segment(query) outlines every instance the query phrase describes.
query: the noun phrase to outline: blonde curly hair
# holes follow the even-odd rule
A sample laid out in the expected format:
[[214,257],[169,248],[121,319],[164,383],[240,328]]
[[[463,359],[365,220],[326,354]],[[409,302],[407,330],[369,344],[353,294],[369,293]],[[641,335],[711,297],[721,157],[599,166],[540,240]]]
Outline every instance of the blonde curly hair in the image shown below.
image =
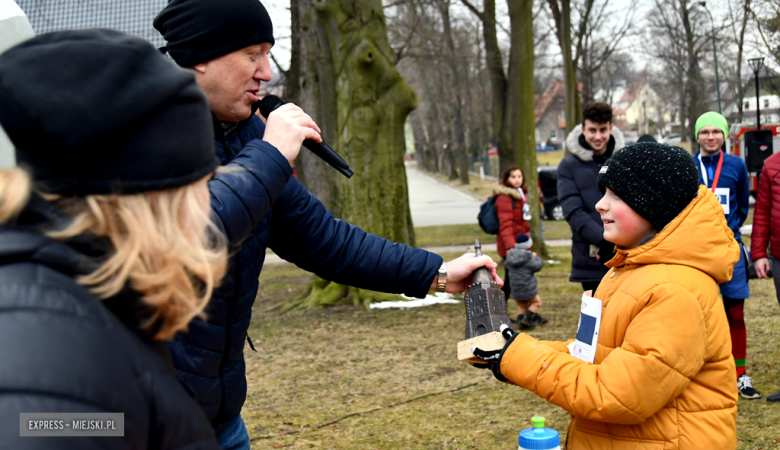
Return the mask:
[[[74,218],[64,228],[47,230],[46,234],[54,239],[63,241],[85,233],[90,233],[107,241],[114,250],[94,272],[76,277],[76,281],[102,299],[110,298],[118,293],[127,285],[138,294],[150,313],[143,327],[155,326],[154,340],[170,340],[176,332],[186,330],[189,322],[196,317],[205,317],[204,310],[214,289],[223,278],[227,265],[227,245],[224,236],[209,218],[210,207],[206,183],[210,176],[197,182],[181,187],[128,195],[91,195],[83,197],[64,197],[40,194]],[[0,224],[13,220],[27,203],[31,190],[30,175],[19,167],[0,171]]]

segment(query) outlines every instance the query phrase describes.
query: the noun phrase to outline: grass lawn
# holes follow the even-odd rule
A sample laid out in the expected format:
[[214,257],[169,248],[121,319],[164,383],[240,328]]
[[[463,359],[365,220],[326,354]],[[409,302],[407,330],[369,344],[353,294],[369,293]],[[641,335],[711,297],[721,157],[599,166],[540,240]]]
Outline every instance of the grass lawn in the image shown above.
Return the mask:
[[[415,228],[417,247],[425,247],[455,245],[469,245],[473,244],[475,238],[479,238],[482,243],[495,243],[496,239],[496,235],[490,235],[483,232],[477,223],[472,224],[452,225],[422,227]],[[544,234],[545,240],[568,239],[572,237],[571,229],[566,221],[544,221]]]
[[537,152],[537,162],[538,166],[553,166],[558,165],[565,155],[564,150],[554,150],[556,151],[541,152]]
[[[532,415],[547,416],[547,425],[564,433],[570,415],[523,389],[497,382],[490,374],[456,360],[456,343],[463,339],[465,315],[462,304],[449,304],[404,310],[371,310],[344,306],[315,311],[296,311],[282,316],[264,310],[297,294],[313,276],[286,263],[264,267],[249,333],[258,352],[245,348],[249,396],[242,412],[254,448],[401,449],[461,449],[516,448],[518,431],[529,427]],[[751,280],[753,296],[745,305],[748,334],[748,373],[754,377],[756,387],[766,395],[780,389],[775,365],[780,365],[780,313],[770,280]],[[538,276],[540,293],[544,303],[541,313],[551,321],[531,334],[542,339],[564,340],[575,336],[581,292],[578,285],[568,282],[570,250],[567,246],[550,248],[559,264],[545,266]],[[739,400],[738,449],[780,449],[780,406],[761,400]],[[447,260],[459,255],[443,255]]]

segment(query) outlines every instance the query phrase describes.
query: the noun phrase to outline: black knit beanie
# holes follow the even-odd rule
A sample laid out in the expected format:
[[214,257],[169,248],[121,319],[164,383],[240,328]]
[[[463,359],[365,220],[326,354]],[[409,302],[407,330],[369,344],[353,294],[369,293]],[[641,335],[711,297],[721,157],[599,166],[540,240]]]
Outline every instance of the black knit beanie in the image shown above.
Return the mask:
[[214,152],[213,126],[206,98],[196,83],[192,73],[171,63],[146,41],[113,30],[78,30],[42,34],[4,52],[0,57],[0,123],[16,147],[17,164],[31,171],[35,187],[43,192],[74,196],[135,193],[177,187],[192,183],[214,171],[219,164]]
[[167,42],[166,51],[181,67],[191,67],[251,45],[266,43],[274,44],[273,27],[268,13],[259,0],[172,0],[154,19],[153,25],[162,35]]
[[598,187],[602,193],[608,188],[659,231],[681,213],[698,194],[699,178],[696,166],[690,154],[682,148],[656,143],[644,142],[629,146],[616,153],[601,167],[598,177]]

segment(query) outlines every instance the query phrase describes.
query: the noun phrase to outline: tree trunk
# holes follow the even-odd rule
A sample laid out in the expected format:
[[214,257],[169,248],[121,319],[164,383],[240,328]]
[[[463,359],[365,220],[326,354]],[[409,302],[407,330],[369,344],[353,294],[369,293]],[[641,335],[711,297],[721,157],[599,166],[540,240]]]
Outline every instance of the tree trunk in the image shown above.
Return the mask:
[[698,56],[695,49],[695,38],[693,28],[690,19],[690,8],[687,0],[680,1],[680,13],[685,34],[687,53],[687,82],[686,86],[687,108],[686,114],[688,119],[687,135],[693,145],[697,140],[695,133],[695,120],[703,113],[701,103],[703,82],[699,65]]
[[[459,169],[460,181],[464,185],[469,183],[467,151],[465,144],[465,127],[463,123],[463,102],[461,96],[461,90],[457,88],[454,91],[453,107],[454,119],[454,131],[453,135],[454,141],[450,149],[453,155],[460,159]],[[450,4],[449,0],[440,0],[436,2],[439,8],[442,19],[443,27],[443,32],[448,52],[447,63],[450,69],[454,85],[456,86],[461,83],[463,79],[460,67],[461,63],[457,57],[452,34],[450,13],[449,8]]]
[[738,109],[738,115],[737,122],[742,124],[743,120],[744,92],[745,94],[744,83],[742,77],[742,62],[744,46],[744,40],[750,8],[750,0],[743,0],[742,4],[743,6],[742,10],[743,16],[741,22],[741,26],[737,42],[738,48],[738,53],[736,65],[736,105]]
[[499,173],[514,163],[515,158],[510,125],[508,81],[504,71],[502,56],[497,37],[496,10],[496,0],[484,0],[484,10],[481,14],[483,25],[483,37],[485,42],[486,62],[491,84],[492,95],[491,110],[491,119],[493,136],[497,144],[499,156]]
[[532,8],[533,0],[508,0],[509,11],[512,34],[510,55],[510,74],[512,109],[513,138],[517,164],[523,171],[528,192],[526,197],[531,209],[531,231],[535,251],[541,255],[545,255],[546,251],[540,228],[540,222],[537,174],[537,159],[535,141],[534,98],[534,66]]
[[566,105],[565,115],[566,119],[566,132],[567,134],[582,120],[582,106],[580,100],[577,81],[577,63],[572,54],[571,17],[571,0],[561,0],[560,9],[558,4],[558,0],[548,0],[556,26],[557,35],[562,54],[562,61],[564,72],[564,81],[566,89],[566,93],[565,97]]
[[576,68],[576,62],[572,56],[571,25],[571,21],[570,0],[562,0],[562,17],[561,23],[562,27],[560,31],[564,70],[564,76],[566,88],[566,130],[568,134],[582,119],[582,107],[579,95]]
[[[407,181],[404,164],[404,126],[407,116],[417,105],[417,95],[403,80],[394,65],[395,55],[388,42],[385,18],[381,0],[365,0],[359,3],[339,0],[326,0],[311,2],[292,0],[299,2],[301,17],[300,43],[302,51],[301,104],[323,130],[322,136],[343,156],[355,173],[349,180],[309,155],[302,165],[307,187],[318,198],[325,196],[334,215],[367,231],[394,241],[414,246],[415,239],[408,201]],[[306,295],[296,302],[301,306],[314,307],[346,301],[362,304],[363,299],[350,298],[355,295],[370,296],[353,289],[330,288],[317,280]]]

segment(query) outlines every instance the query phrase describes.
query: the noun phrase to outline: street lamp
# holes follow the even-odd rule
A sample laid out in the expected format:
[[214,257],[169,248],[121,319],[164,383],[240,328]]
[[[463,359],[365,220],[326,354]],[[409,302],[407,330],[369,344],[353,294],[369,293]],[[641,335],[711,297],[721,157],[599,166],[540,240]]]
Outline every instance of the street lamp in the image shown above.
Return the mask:
[[700,1],[699,4],[703,7],[710,17],[711,21],[712,33],[713,49],[715,69],[716,82],[718,103],[718,112],[722,114],[720,86],[719,82],[718,67],[716,47],[716,39],[714,27],[714,21],[712,15],[706,6],[706,1]]
[[763,65],[764,57],[756,58],[747,60],[751,69],[752,69],[755,76],[756,105],[757,109],[757,129],[761,130],[760,117],[759,89],[759,71]]

